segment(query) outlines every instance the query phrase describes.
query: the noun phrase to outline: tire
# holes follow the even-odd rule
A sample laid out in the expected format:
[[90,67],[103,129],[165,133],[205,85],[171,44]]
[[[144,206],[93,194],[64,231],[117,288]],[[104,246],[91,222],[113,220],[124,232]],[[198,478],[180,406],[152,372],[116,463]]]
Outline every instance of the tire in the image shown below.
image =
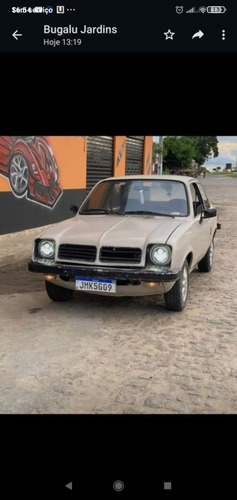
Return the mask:
[[164,294],[165,304],[167,310],[176,311],[182,311],[186,304],[188,295],[189,281],[189,269],[187,261],[183,264],[181,275],[180,277],[170,291]]
[[48,296],[50,299],[57,302],[66,301],[71,299],[73,294],[73,290],[61,287],[52,283],[48,281],[45,281],[45,285]]
[[213,240],[207,252],[203,258],[198,264],[198,268],[200,272],[210,272],[212,268],[213,264],[214,248],[214,243]]
[[8,170],[9,174],[9,180],[11,188],[14,194],[18,197],[23,197],[26,193],[28,189],[29,169],[27,160],[24,155],[20,152],[15,152],[10,158]]

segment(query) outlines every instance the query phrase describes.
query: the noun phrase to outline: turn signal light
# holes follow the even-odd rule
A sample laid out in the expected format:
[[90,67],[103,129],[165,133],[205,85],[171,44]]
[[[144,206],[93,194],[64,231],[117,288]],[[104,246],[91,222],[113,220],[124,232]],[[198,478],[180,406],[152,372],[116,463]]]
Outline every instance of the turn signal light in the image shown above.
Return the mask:
[[45,280],[50,281],[52,281],[56,279],[56,275],[44,275]]
[[147,286],[151,288],[155,287],[156,285],[157,287],[157,283],[155,282],[147,282]]

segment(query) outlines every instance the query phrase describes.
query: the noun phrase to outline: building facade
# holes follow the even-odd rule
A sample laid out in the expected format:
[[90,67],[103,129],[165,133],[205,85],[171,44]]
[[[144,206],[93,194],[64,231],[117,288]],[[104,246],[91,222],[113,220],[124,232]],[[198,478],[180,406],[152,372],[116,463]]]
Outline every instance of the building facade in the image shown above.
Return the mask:
[[71,204],[80,205],[91,188],[99,181],[107,177],[136,174],[151,174],[153,136],[0,136],[0,205],[1,209],[0,228],[0,235],[55,223],[72,216],[70,209]]

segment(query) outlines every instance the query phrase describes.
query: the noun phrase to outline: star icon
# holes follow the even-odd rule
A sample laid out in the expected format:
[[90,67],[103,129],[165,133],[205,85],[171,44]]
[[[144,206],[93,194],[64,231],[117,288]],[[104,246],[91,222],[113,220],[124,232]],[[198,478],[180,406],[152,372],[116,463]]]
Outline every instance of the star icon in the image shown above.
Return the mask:
[[170,28],[167,32],[164,32],[164,34],[166,38],[165,38],[166,40],[169,39],[173,40],[173,36],[175,35],[175,32],[171,32]]

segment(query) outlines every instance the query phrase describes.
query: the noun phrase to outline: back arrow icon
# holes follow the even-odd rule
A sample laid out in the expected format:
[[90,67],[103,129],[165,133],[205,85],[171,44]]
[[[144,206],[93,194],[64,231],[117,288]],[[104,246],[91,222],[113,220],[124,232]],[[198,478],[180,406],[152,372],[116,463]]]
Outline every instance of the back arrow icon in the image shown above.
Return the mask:
[[19,31],[17,29],[12,35],[17,41],[18,39],[18,37],[23,35],[17,32]]
[[192,39],[196,38],[197,37],[200,39],[203,35],[204,37],[204,33],[200,30],[199,31],[195,33],[192,37]]

